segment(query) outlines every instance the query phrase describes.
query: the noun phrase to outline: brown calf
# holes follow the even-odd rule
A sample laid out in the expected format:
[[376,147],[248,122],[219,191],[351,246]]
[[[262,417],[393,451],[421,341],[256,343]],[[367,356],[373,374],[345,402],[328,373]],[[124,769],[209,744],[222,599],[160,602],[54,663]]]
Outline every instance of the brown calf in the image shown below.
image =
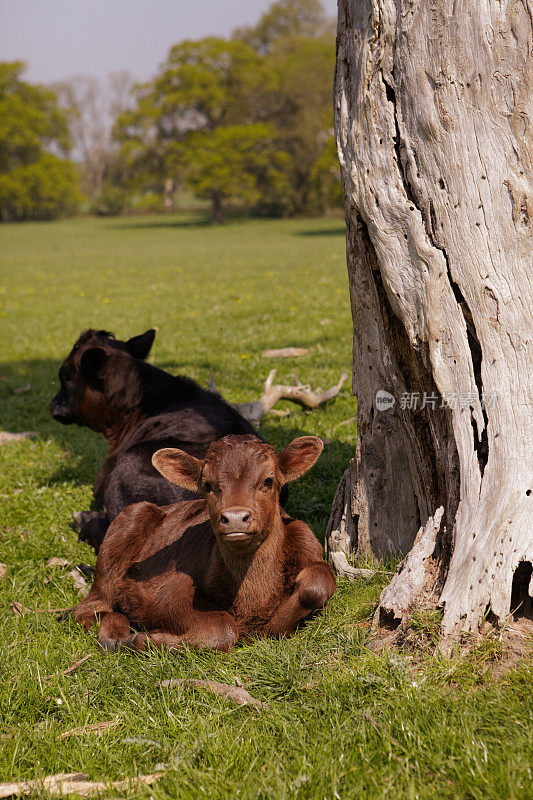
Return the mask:
[[[98,555],[95,580],[88,597],[73,610],[74,618],[87,629],[99,619],[98,641],[103,648],[113,650],[123,645],[143,651],[148,641],[155,645],[179,648],[183,643],[229,651],[238,639],[254,636],[284,636],[292,634],[298,622],[325,605],[335,590],[336,582],[331,568],[322,559],[322,548],[307,524],[288,517],[279,505],[279,491],[284,484],[301,476],[314,464],[323,448],[317,437],[300,437],[279,453],[253,436],[231,436],[212,443],[203,461],[176,448],[161,449],[153,455],[153,464],[168,480],[203,495],[205,499],[182,502],[160,508],[146,501],[127,507],[111,524]],[[140,632],[130,635],[130,624]]]

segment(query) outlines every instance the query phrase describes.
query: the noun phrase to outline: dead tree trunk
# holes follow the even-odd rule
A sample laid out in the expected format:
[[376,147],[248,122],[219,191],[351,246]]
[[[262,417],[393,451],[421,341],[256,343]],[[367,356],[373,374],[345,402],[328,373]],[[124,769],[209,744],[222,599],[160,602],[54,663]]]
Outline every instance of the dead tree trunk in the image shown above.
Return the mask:
[[514,603],[533,594],[531,567],[533,560],[533,449],[532,192],[533,5],[530,0],[472,2],[464,0],[340,0],[335,88],[336,133],[346,202],[347,256],[354,330],[354,388],[358,402],[358,447],[336,495],[328,532],[328,548],[338,554],[410,552],[382,596],[376,620],[396,625],[415,603],[429,602],[443,606],[443,634],[448,637],[477,628],[488,609],[501,621],[510,611],[514,576]]

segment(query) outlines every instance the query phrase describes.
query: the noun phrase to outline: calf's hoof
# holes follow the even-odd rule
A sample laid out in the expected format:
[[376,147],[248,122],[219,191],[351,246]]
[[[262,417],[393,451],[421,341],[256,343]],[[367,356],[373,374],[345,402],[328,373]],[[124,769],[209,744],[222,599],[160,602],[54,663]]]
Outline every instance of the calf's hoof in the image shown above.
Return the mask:
[[73,615],[73,612],[75,607],[70,607],[72,608],[67,608],[58,613],[55,618],[57,622],[62,622],[67,621],[69,617]]
[[137,632],[129,636],[122,644],[123,648],[136,652],[145,652],[147,648],[147,640],[148,638],[146,634]]
[[81,532],[83,527],[93,518],[95,512],[89,511],[83,511],[79,512],[72,512],[73,526],[77,532]]
[[101,650],[105,652],[118,652],[123,648],[124,643],[120,641],[116,641],[109,639],[98,640],[98,645]]
[[96,568],[95,566],[83,563],[79,563],[81,564],[76,565],[76,568],[82,575],[86,580],[93,580],[95,576]]

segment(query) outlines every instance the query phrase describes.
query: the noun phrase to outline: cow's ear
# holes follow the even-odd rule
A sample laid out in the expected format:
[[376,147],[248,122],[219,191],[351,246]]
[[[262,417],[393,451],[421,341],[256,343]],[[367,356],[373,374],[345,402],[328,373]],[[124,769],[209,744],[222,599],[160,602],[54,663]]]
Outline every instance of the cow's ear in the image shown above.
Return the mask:
[[155,329],[149,329],[144,333],[129,339],[125,344],[128,351],[134,358],[141,359],[145,359],[148,355],[155,339],[156,331]]
[[80,372],[88,384],[96,388],[102,388],[103,375],[109,360],[109,353],[103,347],[92,347],[83,352],[80,359]]
[[199,485],[203,463],[204,462],[179,449],[173,448],[166,448],[156,451],[152,457],[152,464],[167,480],[181,487],[197,493],[201,491]]
[[323,449],[323,442],[318,437],[310,436],[304,436],[293,440],[277,457],[278,461],[278,465],[285,483],[295,480],[301,476],[311,468],[317,460]]

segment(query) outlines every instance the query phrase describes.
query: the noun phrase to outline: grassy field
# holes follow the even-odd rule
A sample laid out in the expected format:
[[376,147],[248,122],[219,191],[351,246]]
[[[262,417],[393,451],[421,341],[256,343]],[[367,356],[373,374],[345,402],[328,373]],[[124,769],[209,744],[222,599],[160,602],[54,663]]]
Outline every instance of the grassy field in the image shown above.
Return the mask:
[[[70,512],[89,507],[93,477],[105,454],[105,442],[89,430],[60,426],[48,416],[48,403],[57,386],[57,368],[81,330],[89,326],[110,329],[123,339],[156,325],[159,330],[151,358],[156,365],[206,382],[211,372],[225,397],[241,402],[259,397],[268,370],[275,365],[282,383],[295,371],[302,381],[325,387],[351,366],[351,336],[342,224],[337,221],[241,221],[214,228],[194,219],[153,217],[0,226],[0,327],[3,355],[0,371],[0,430],[37,432],[37,439],[0,446],[0,559],[8,568],[0,584],[0,781],[36,778],[59,772],[85,772],[93,780],[113,780],[161,770],[165,773],[155,786],[135,789],[135,796],[161,798],[392,798],[523,799],[532,797],[533,773],[531,666],[526,664],[496,680],[489,668],[499,646],[486,644],[448,662],[433,654],[376,653],[367,647],[372,607],[389,576],[385,572],[366,584],[342,582],[328,609],[287,641],[259,641],[226,655],[185,651],[177,657],[155,651],[146,656],[100,654],[94,632],[88,635],[71,622],[58,622],[49,609],[73,605],[77,596],[67,568],[44,566],[55,555],[73,564],[95,562],[90,548],[78,543],[70,525]],[[288,418],[265,418],[261,431],[278,448],[295,436],[311,432],[331,441],[315,468],[291,490],[289,512],[308,521],[323,538],[334,489],[355,447],[353,425],[339,425],[356,411],[348,384],[333,404],[311,413],[293,407]],[[206,678],[243,685],[269,707],[256,714],[199,689],[161,689],[160,681],[175,677]],[[265,347],[308,346],[308,356],[274,363],[260,356]],[[70,730],[105,721],[120,722],[100,733],[61,735]],[[430,642],[431,620],[417,619],[412,624],[427,630]],[[70,673],[63,672],[89,654],[90,658]]]

